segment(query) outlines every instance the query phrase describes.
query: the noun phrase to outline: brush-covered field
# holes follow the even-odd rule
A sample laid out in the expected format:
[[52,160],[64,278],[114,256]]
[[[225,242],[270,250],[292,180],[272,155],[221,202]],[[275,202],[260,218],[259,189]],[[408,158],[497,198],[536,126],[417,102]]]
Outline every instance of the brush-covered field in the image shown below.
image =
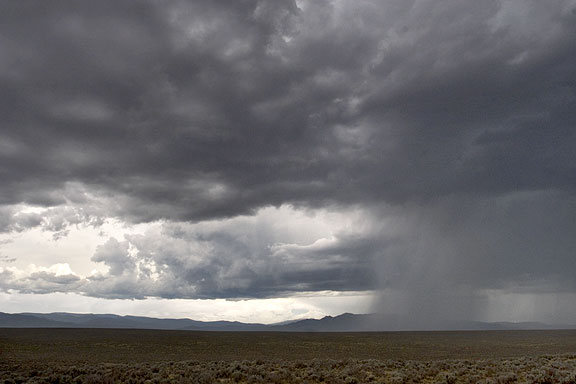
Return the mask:
[[576,383],[576,331],[404,332],[376,333],[259,333],[89,329],[0,329],[0,383],[305,383],[566,383]]

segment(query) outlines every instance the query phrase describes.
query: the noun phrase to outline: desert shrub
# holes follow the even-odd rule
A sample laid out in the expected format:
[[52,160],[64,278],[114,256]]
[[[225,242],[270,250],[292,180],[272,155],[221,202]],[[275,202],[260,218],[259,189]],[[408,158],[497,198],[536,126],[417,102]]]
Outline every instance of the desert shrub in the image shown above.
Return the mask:
[[61,384],[100,383],[192,384],[221,383],[311,383],[343,384],[360,383],[404,383],[408,384],[429,383],[469,384],[473,383],[492,384],[512,384],[519,383],[542,384],[576,384],[576,356],[553,356],[507,359],[419,361],[367,360],[353,360],[267,361],[263,360],[234,362],[217,361],[200,362],[196,361],[135,364],[77,364],[73,366],[55,364],[42,364],[38,362],[27,364],[12,364],[0,362],[0,383],[57,383]]
[[83,383],[90,384],[114,384],[114,381],[109,377],[94,373],[95,374],[90,374],[84,377]]
[[519,379],[515,373],[508,372],[506,373],[500,374],[496,379],[496,383],[499,384],[510,384],[515,382]]

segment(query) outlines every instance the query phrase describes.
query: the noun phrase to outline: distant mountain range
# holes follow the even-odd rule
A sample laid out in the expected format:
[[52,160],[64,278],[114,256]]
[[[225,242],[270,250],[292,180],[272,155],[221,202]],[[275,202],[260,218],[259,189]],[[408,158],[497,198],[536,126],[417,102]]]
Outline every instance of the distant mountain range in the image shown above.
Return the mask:
[[377,314],[354,314],[346,313],[335,317],[327,316],[321,319],[304,319],[272,324],[247,323],[224,321],[203,322],[184,318],[178,319],[163,319],[134,316],[122,316],[110,314],[38,313],[30,313],[10,314],[0,312],[0,328],[115,328],[138,329],[179,330],[210,331],[269,331],[292,332],[344,332],[377,331],[422,330],[518,330],[541,329],[575,329],[576,326],[558,325],[552,325],[535,322],[484,322],[468,321],[446,322],[436,326],[429,324],[415,325],[409,326],[403,321],[393,316]]

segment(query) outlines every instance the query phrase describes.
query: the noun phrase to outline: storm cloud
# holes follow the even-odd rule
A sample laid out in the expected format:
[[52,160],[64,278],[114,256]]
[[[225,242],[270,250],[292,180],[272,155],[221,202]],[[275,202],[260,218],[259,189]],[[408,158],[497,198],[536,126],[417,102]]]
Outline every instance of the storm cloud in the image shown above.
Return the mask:
[[[109,270],[91,279],[46,271],[20,278],[5,268],[0,281],[5,289],[37,290],[70,290],[103,297],[274,297],[302,291],[391,290],[405,292],[407,314],[424,302],[439,303],[446,292],[458,289],[469,299],[488,289],[575,292],[576,242],[576,2],[571,0],[417,1],[148,1],[4,2],[0,7],[0,231],[12,233],[36,227],[65,236],[67,226],[83,224],[95,226],[110,218],[131,224],[156,223],[159,232],[107,239],[91,258]],[[263,231],[258,243],[235,225],[272,207],[289,207],[301,211],[362,212],[354,227],[340,228],[328,242],[284,241],[287,235]],[[46,208],[39,213],[18,213],[21,206]],[[219,220],[222,227],[206,229],[202,224]]]

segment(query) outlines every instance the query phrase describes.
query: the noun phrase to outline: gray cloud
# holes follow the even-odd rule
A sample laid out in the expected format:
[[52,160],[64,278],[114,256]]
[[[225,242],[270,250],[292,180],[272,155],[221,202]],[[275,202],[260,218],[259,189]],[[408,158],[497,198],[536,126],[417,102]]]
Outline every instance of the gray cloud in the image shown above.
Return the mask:
[[[424,2],[417,5],[394,1],[381,5],[345,2],[307,4],[300,10],[289,0],[272,6],[253,1],[238,4],[198,2],[174,2],[161,6],[154,2],[62,5],[9,5],[3,15],[4,63],[9,69],[2,77],[7,118],[3,125],[3,203],[26,202],[47,205],[63,203],[57,192],[69,181],[77,181],[91,188],[123,197],[123,205],[112,213],[136,220],[173,219],[198,220],[214,217],[229,217],[271,204],[294,203],[314,206],[333,202],[346,203],[370,200],[406,201],[470,193],[496,194],[525,189],[573,189],[573,82],[574,54],[571,42],[574,16],[568,1],[558,1],[542,10],[539,4],[509,1],[486,3]],[[536,25],[549,26],[542,34]],[[522,17],[530,17],[530,28]]]
[[277,213],[271,216],[241,217],[208,225],[180,224],[159,224],[151,227],[143,234],[127,234],[124,239],[110,238],[96,249],[91,261],[107,266],[106,272],[96,272],[84,277],[77,275],[66,264],[28,271],[13,267],[0,269],[2,289],[36,293],[55,292],[79,292],[92,296],[110,298],[139,298],[152,297],[175,298],[259,298],[284,296],[305,291],[357,291],[373,289],[377,278],[372,269],[374,252],[366,238],[354,239],[352,234],[342,233],[307,244],[275,242],[277,238],[289,239],[282,228],[275,228],[274,220],[282,216]]
[[[224,232],[206,234],[202,239],[168,235],[171,246],[183,240],[182,248],[205,244],[196,261],[190,252],[165,249],[138,236],[102,246],[93,259],[110,266],[107,293],[131,296],[135,285],[161,296],[211,297],[271,296],[295,290],[366,289],[378,285],[364,277],[369,259],[377,258],[383,286],[407,290],[424,280],[422,292],[436,292],[435,283],[443,279],[449,287],[469,287],[470,292],[493,287],[541,289],[556,284],[555,289],[574,290],[572,259],[574,252],[575,133],[576,3],[570,0],[535,1],[389,1],[385,2],[199,1],[143,2],[12,2],[3,4],[0,14],[0,178],[0,231],[15,231],[47,223],[37,215],[13,217],[14,206],[23,203],[47,207],[72,206],[85,211],[82,221],[112,217],[131,222],[165,221],[192,222],[251,214],[263,207],[291,204],[297,207],[340,209],[356,205],[379,213],[371,222],[393,218],[397,229],[374,227],[361,237],[345,236],[326,249],[251,247]],[[128,276],[136,268],[125,247],[129,244],[139,252],[137,258],[159,262],[167,275],[187,288],[165,287],[143,288],[152,271],[140,270],[140,277]],[[58,231],[75,221],[68,216],[44,225]]]
[[0,234],[18,233],[35,228],[39,228],[44,231],[51,232],[54,239],[57,240],[66,236],[69,232],[71,226],[89,226],[96,227],[102,225],[105,219],[102,215],[98,208],[88,206],[84,207],[77,204],[68,204],[42,209],[28,211],[21,206],[8,206],[0,207]]

